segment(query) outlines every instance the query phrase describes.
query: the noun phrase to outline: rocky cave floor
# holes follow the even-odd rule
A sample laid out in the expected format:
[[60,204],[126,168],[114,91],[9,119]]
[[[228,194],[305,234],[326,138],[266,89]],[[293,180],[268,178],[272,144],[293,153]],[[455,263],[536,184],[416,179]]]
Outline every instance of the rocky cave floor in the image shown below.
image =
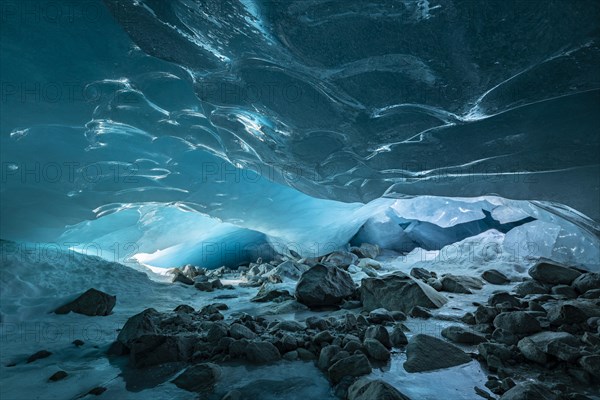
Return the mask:
[[[237,270],[207,270],[189,265],[166,272],[171,288],[203,298],[204,305],[196,308],[184,303],[168,310],[161,304],[149,304],[116,329],[116,340],[89,342],[79,339],[58,350],[42,349],[25,357],[12,356],[2,367],[3,375],[11,374],[18,380],[20,368],[39,368],[47,385],[68,385],[73,373],[67,368],[80,358],[95,359],[86,371],[88,390],[64,398],[140,398],[133,395],[164,388],[156,397],[179,399],[213,399],[298,398],[367,400],[372,399],[424,399],[447,398],[516,400],[521,399],[600,399],[600,275],[544,260],[536,263],[520,278],[491,268],[476,276],[439,274],[417,266],[403,272],[391,268],[377,246],[365,244],[316,259],[277,256],[276,261],[252,263]],[[96,320],[109,317],[119,298],[92,288],[54,311],[53,319],[69,313],[76,318]],[[28,396],[26,381],[20,392],[24,398],[50,398],[43,395]],[[16,394],[4,392],[5,400]],[[57,357],[70,363],[54,362]],[[97,375],[97,385],[91,385]]]

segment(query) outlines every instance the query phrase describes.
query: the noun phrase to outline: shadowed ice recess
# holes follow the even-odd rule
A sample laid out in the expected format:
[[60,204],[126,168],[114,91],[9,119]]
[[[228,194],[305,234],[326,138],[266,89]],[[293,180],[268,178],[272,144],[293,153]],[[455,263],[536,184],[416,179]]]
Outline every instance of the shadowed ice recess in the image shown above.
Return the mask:
[[93,242],[103,249],[119,246],[118,260],[134,256],[140,261],[160,268],[191,263],[211,268],[253,259],[272,249],[309,256],[327,254],[352,240],[376,243],[402,252],[418,247],[436,249],[490,229],[508,232],[517,247],[526,242],[537,245],[527,253],[599,269],[600,141],[599,9],[596,2],[494,1],[481,8],[478,2],[467,0],[413,1],[278,1],[108,0],[83,2],[83,18],[65,20],[12,18],[2,22],[2,172],[0,237],[13,240],[67,243],[75,249]]

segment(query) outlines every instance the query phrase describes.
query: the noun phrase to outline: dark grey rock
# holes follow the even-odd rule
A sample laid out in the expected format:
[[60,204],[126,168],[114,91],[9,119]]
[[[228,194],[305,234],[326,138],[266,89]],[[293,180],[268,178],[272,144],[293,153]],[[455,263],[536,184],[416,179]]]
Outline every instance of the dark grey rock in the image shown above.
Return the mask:
[[314,307],[338,305],[346,298],[351,296],[355,290],[355,285],[350,275],[346,272],[336,267],[328,266],[321,264],[317,264],[303,274],[298,282],[295,295],[298,302],[310,307]]
[[177,313],[189,314],[195,312],[194,308],[190,306],[185,304],[180,304],[182,305],[177,306],[173,311]]
[[576,278],[572,283],[572,287],[578,292],[582,294],[587,292],[587,291],[596,289],[600,289],[600,273],[596,273],[588,272],[590,273],[585,273]]
[[492,334],[492,338],[494,341],[508,345],[513,345],[517,344],[518,340],[519,340],[517,336],[510,332],[506,331],[502,329],[495,329]]
[[495,308],[483,306],[478,306],[474,314],[474,319],[477,324],[484,324],[491,323],[498,314],[498,312]]
[[378,278],[366,278],[362,280],[360,289],[361,299],[365,310],[370,311],[379,308],[384,308],[390,311],[401,311],[407,314],[414,306],[421,306],[431,308],[439,308],[447,302],[446,298],[429,286],[418,280],[416,280],[403,273],[398,272]]
[[430,311],[427,308],[419,306],[415,306],[410,310],[409,315],[414,318],[418,318],[427,319],[431,317],[432,315]]
[[544,386],[538,383],[530,382],[523,382],[509,390],[500,397],[500,400],[558,400],[558,396]]
[[46,350],[42,350],[33,354],[27,358],[26,363],[31,363],[40,359],[46,358],[52,355],[52,353]]
[[569,298],[576,298],[578,295],[575,289],[568,285],[557,285],[553,287],[552,286],[551,292],[552,294],[562,296]]
[[486,337],[470,329],[464,328],[460,326],[450,326],[445,328],[441,331],[441,335],[453,342],[457,343],[466,344],[470,344],[475,345],[487,341]]
[[550,286],[534,280],[527,280],[515,286],[513,290],[515,293],[521,296],[525,296],[533,294],[546,294],[550,292]]
[[354,265],[358,263],[358,256],[350,252],[344,251],[335,251],[327,256],[325,262],[340,268],[347,269],[350,265]]
[[528,272],[531,277],[540,282],[546,283],[554,285],[561,284],[565,284],[570,285],[575,279],[581,275],[581,272],[568,267],[550,262],[541,262],[530,268]]
[[294,298],[287,290],[274,288],[271,283],[265,283],[261,285],[261,286],[256,296],[249,300],[255,302],[267,302],[274,301],[279,302],[287,300],[290,300]]
[[272,343],[265,341],[249,342],[245,350],[246,357],[250,362],[258,364],[267,363],[278,361],[281,357],[279,351]]
[[548,308],[547,317],[551,324],[557,326],[565,324],[572,324],[584,322],[588,319],[588,315],[585,310],[581,308],[576,304],[557,303],[552,305]]
[[72,312],[89,316],[106,316],[110,314],[116,303],[116,297],[95,289],[91,288],[72,301],[54,310],[56,314],[65,314]]
[[381,380],[369,380],[365,378],[361,378],[350,386],[348,390],[348,400],[411,400],[388,383]]
[[151,334],[153,335],[144,335],[137,338],[130,343],[130,362],[134,367],[139,368],[163,364],[171,362],[188,361],[191,359],[193,351],[193,344],[200,339],[196,336],[172,336]]
[[517,308],[521,307],[521,301],[514,296],[506,292],[500,292],[492,295],[488,300],[488,304],[494,307],[505,304],[509,307]]
[[211,363],[203,363],[199,364],[196,364],[189,367],[172,381],[176,386],[182,389],[193,392],[199,392],[211,390],[214,386],[222,374],[221,369],[218,365]]
[[582,357],[579,361],[579,363],[586,372],[593,376],[596,380],[600,380],[600,355],[596,354],[594,355],[590,355]]
[[432,278],[436,278],[435,274],[423,268],[412,268],[410,272],[410,276],[425,282],[429,279]]
[[511,312],[504,312],[495,317],[494,322],[494,326],[515,334],[529,334],[538,332],[542,330],[541,326],[538,320],[527,311],[515,311]]
[[337,361],[329,368],[328,372],[330,380],[335,384],[339,383],[343,377],[347,376],[356,377],[368,374],[370,373],[372,369],[367,357],[363,354],[355,354]]
[[458,275],[447,274],[442,277],[441,281],[442,287],[442,291],[454,293],[458,293],[471,294],[473,290],[480,290],[483,286],[483,282],[479,279],[475,277]]
[[392,316],[389,311],[384,308],[377,308],[379,309],[372,310],[369,314],[369,320],[373,323],[394,322],[394,318]]
[[412,337],[406,348],[407,360],[404,364],[404,369],[408,372],[417,372],[428,371],[451,367],[467,363],[471,361],[471,357],[457,347],[449,343],[431,336],[419,334]]
[[321,349],[321,350],[317,364],[318,368],[322,370],[327,370],[332,365],[331,361],[335,355],[342,351],[341,346],[332,345],[331,346],[327,346]]
[[228,336],[228,327],[226,323],[220,322],[214,322],[208,330],[206,337],[207,342],[216,343],[222,338]]
[[234,323],[230,325],[229,329],[229,333],[232,338],[237,339],[254,339],[257,335],[250,329],[244,325],[238,323]]
[[547,360],[546,354],[541,350],[536,345],[532,340],[526,337],[520,340],[517,345],[518,348],[525,358],[531,361],[541,364],[545,364]]
[[195,282],[183,273],[179,271],[176,271],[173,276],[172,281],[174,283],[181,283],[187,285],[193,285],[194,283]]
[[293,320],[287,320],[279,322],[278,322],[269,329],[272,331],[276,331],[297,332],[303,330],[307,328],[301,323]]
[[334,336],[332,335],[330,331],[327,330],[319,332],[317,335],[315,335],[313,339],[314,343],[319,344],[326,343],[330,343],[334,340]]
[[298,352],[298,356],[300,360],[307,361],[314,360],[318,357],[312,352],[306,349],[300,347],[295,350]]
[[408,343],[408,339],[404,333],[400,324],[396,324],[398,325],[395,325],[390,335],[390,339],[392,346],[398,348],[404,346]]
[[390,359],[390,353],[388,349],[381,343],[377,340],[368,338],[364,340],[363,344],[368,356],[375,360],[382,361],[386,361]]
[[389,349],[392,345],[389,334],[388,330],[384,327],[380,325],[375,325],[368,328],[367,329],[364,336],[366,340],[370,338],[378,340],[382,344]]
[[56,381],[62,380],[68,376],[68,373],[65,371],[61,370],[54,373],[54,374],[50,376],[48,380],[51,381],[55,382]]
[[493,269],[492,269],[485,271],[482,275],[482,279],[492,284],[501,285],[502,285],[506,284],[510,282],[510,279],[500,271]]

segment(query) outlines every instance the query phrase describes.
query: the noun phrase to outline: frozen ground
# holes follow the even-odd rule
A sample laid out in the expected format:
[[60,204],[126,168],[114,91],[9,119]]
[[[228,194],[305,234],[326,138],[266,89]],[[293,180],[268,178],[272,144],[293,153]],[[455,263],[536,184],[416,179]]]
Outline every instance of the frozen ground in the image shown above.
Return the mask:
[[[31,399],[75,399],[97,386],[107,387],[116,399],[190,399],[196,397],[168,382],[179,369],[164,367],[131,371],[123,359],[109,360],[104,353],[129,317],[149,307],[162,311],[171,310],[180,304],[188,304],[197,309],[215,301],[227,303],[231,309],[224,312],[226,318],[237,311],[266,315],[270,318],[303,320],[314,313],[301,308],[274,315],[274,303],[253,303],[248,300],[255,295],[257,288],[238,288],[226,294],[237,294],[235,299],[215,299],[221,292],[204,293],[188,286],[165,282],[165,278],[137,264],[134,268],[77,253],[57,253],[51,258],[41,252],[17,252],[13,249],[5,253],[1,271],[2,351],[0,357],[2,399],[24,399],[24,393]],[[215,390],[215,399],[235,387],[264,399],[279,399],[334,398],[325,376],[311,362],[282,362],[256,368],[236,363],[224,366],[224,377]],[[478,275],[484,269],[497,268],[516,279],[526,271],[526,267],[507,260],[508,255],[500,251],[504,235],[493,230],[459,243],[459,247],[470,247],[472,252],[471,256],[449,262],[439,255],[445,252],[425,252],[417,249],[405,257],[389,252],[380,256],[381,274],[397,270],[408,272],[413,266],[425,266],[439,273]],[[417,399],[473,399],[473,386],[483,387],[487,374],[477,361],[447,370],[410,374],[403,370],[404,353],[396,352],[387,366],[375,369],[371,376],[382,377],[406,394]],[[406,324],[411,330],[406,336],[422,333],[439,336],[441,329],[450,324],[452,319],[474,309],[472,301],[484,302],[496,286],[486,285],[474,295],[449,294],[449,304],[434,313],[441,318],[426,320],[409,318]],[[111,315],[106,317],[88,317],[77,314],[57,315],[50,311],[91,287],[96,288],[117,296],[117,303]],[[25,363],[27,356],[44,349],[54,353],[49,357],[30,364]],[[67,371],[70,377],[62,381],[49,383],[47,378],[59,369]],[[71,343],[79,338],[86,343],[79,349]],[[294,283],[287,280],[278,286],[293,289]],[[340,315],[343,311],[320,312],[324,315]],[[365,273],[356,273],[352,276],[358,281]]]

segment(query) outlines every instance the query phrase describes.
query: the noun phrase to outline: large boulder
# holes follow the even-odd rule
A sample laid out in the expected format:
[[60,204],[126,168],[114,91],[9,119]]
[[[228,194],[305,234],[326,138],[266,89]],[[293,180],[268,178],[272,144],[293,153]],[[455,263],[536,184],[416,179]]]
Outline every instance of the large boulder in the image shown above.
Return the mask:
[[430,308],[438,308],[447,302],[447,299],[430,286],[401,272],[397,272],[392,274],[377,278],[366,278],[362,280],[360,290],[363,306],[366,311],[370,311],[382,307],[390,311],[401,311],[407,313],[411,311],[415,306],[420,306]]
[[363,354],[356,354],[337,361],[328,369],[329,379],[335,384],[339,383],[344,376],[357,377],[371,373],[372,369],[367,357]]
[[[159,321],[161,314],[151,307],[129,318],[123,327],[120,331],[115,344],[120,345],[120,346],[113,345],[111,352],[118,355],[126,353],[134,340],[144,335],[153,335],[159,333]],[[115,351],[120,347],[122,351]]]
[[558,326],[564,324],[575,324],[583,322],[592,317],[600,317],[600,306],[598,300],[592,300],[579,299],[575,300],[570,300],[563,302],[558,302],[546,305],[548,321],[553,325]]
[[531,314],[525,311],[514,311],[512,312],[503,312],[496,316],[493,322],[494,326],[514,334],[529,334],[538,332],[542,330],[542,328],[538,320]]
[[221,369],[218,365],[211,363],[201,363],[189,367],[172,381],[175,385],[182,389],[193,392],[198,392],[210,390],[215,384],[221,375]]
[[248,360],[253,363],[260,364],[273,362],[281,359],[281,355],[278,349],[272,343],[265,341],[258,341],[256,342],[250,342],[245,349],[245,355]]
[[591,273],[585,273],[576,278],[572,283],[572,287],[578,292],[583,294],[589,290],[600,289],[600,273],[595,273],[589,272]]
[[194,343],[199,340],[199,336],[143,335],[131,342],[129,347],[130,353],[130,362],[134,367],[139,368],[158,365],[173,362],[186,362],[190,360],[193,352]]
[[116,297],[95,289],[91,288],[72,301],[54,310],[56,314],[65,314],[72,312],[89,316],[106,316],[110,314],[116,303]]
[[404,364],[404,369],[408,372],[417,372],[428,371],[451,367],[467,363],[471,361],[471,357],[459,348],[443,340],[423,334],[418,334],[411,338],[406,348],[407,360]]
[[581,272],[571,268],[550,262],[541,262],[530,268],[528,272],[531,277],[538,281],[555,285],[558,284],[570,284],[581,275]]
[[348,390],[348,400],[411,400],[388,383],[381,380],[370,380],[366,378],[362,378],[352,384]]
[[352,295],[356,289],[355,285],[350,275],[346,272],[336,267],[322,264],[317,264],[304,273],[302,275],[296,287],[296,299],[301,303],[309,307],[314,307],[338,305],[346,298]]

